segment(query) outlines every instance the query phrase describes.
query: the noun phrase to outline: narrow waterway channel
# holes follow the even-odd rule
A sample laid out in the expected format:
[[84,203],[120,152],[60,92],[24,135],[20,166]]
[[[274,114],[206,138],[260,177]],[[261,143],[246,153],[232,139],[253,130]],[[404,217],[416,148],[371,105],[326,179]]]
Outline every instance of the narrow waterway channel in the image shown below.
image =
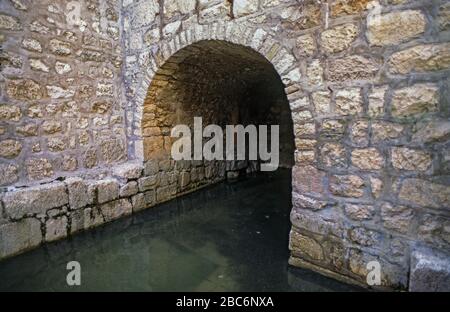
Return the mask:
[[[0,290],[5,291],[356,291],[360,289],[330,279],[309,271],[288,267],[288,243],[291,182],[290,170],[285,170],[249,177],[233,183],[222,183],[171,201],[140,213],[58,242],[46,245],[25,254],[0,262]],[[69,287],[66,282],[67,271],[66,266],[69,261],[78,261],[81,266],[81,285]]]

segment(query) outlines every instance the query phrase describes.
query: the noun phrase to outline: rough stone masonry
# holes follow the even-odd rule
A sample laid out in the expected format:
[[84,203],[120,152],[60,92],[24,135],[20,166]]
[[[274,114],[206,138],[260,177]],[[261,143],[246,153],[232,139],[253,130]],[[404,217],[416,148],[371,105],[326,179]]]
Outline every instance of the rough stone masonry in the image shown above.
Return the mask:
[[291,265],[306,267],[345,281],[366,285],[367,263],[374,260],[381,262],[382,288],[420,290],[450,290],[450,1],[442,0],[130,0],[115,1],[111,0],[1,0],[0,12],[0,258],[5,258],[113,220],[224,179],[229,170],[255,170],[251,163],[175,162],[168,158],[170,127],[199,113],[207,120],[220,123],[237,122],[279,123],[284,128],[286,140],[280,147],[287,155],[284,166],[292,166],[292,228],[290,236]]

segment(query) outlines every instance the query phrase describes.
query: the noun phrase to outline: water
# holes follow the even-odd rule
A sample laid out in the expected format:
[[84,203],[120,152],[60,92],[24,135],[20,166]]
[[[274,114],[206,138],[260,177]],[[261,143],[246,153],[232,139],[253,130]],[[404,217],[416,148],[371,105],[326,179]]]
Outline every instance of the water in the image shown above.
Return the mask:
[[[249,177],[234,183],[221,183],[129,217],[77,235],[62,241],[45,245],[37,249],[0,263],[0,290],[5,291],[354,291],[360,289],[330,279],[309,271],[288,267],[288,244],[290,201],[290,170],[280,170],[273,173]],[[81,264],[81,286],[69,287],[66,283],[66,264],[74,259]]]

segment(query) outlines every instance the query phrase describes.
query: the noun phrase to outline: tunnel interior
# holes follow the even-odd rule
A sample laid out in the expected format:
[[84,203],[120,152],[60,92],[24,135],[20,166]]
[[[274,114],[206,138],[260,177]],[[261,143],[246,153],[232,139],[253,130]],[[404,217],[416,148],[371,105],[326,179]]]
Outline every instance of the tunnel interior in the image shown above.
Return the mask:
[[[170,159],[171,147],[176,138],[171,137],[171,130],[175,125],[184,124],[193,129],[194,117],[202,117],[203,127],[215,123],[225,130],[225,125],[269,125],[279,125],[279,167],[290,168],[294,163],[294,139],[292,117],[282,81],[271,63],[260,54],[250,48],[222,41],[206,40],[191,45],[180,50],[170,57],[156,73],[150,85],[143,107],[142,130],[144,149],[144,161],[156,159]],[[239,161],[214,160],[210,161],[176,161],[173,169],[176,175],[169,183],[177,184],[177,192],[195,188],[200,184],[208,184],[229,177],[237,177],[260,169],[259,161],[249,161],[247,152],[246,159]],[[204,143],[209,138],[203,138]]]

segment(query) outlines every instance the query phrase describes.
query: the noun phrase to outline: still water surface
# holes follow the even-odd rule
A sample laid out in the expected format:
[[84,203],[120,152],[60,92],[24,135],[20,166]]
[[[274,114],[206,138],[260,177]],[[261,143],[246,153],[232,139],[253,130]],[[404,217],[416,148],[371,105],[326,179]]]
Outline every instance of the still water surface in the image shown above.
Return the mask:
[[[221,183],[169,202],[59,242],[48,244],[37,249],[0,263],[0,290],[5,291],[358,291],[359,289],[330,279],[309,271],[288,267],[287,262],[289,254],[288,243],[291,182],[290,170],[279,170],[273,173],[249,177],[234,183]],[[81,264],[81,286],[66,286],[66,263],[74,260]]]

